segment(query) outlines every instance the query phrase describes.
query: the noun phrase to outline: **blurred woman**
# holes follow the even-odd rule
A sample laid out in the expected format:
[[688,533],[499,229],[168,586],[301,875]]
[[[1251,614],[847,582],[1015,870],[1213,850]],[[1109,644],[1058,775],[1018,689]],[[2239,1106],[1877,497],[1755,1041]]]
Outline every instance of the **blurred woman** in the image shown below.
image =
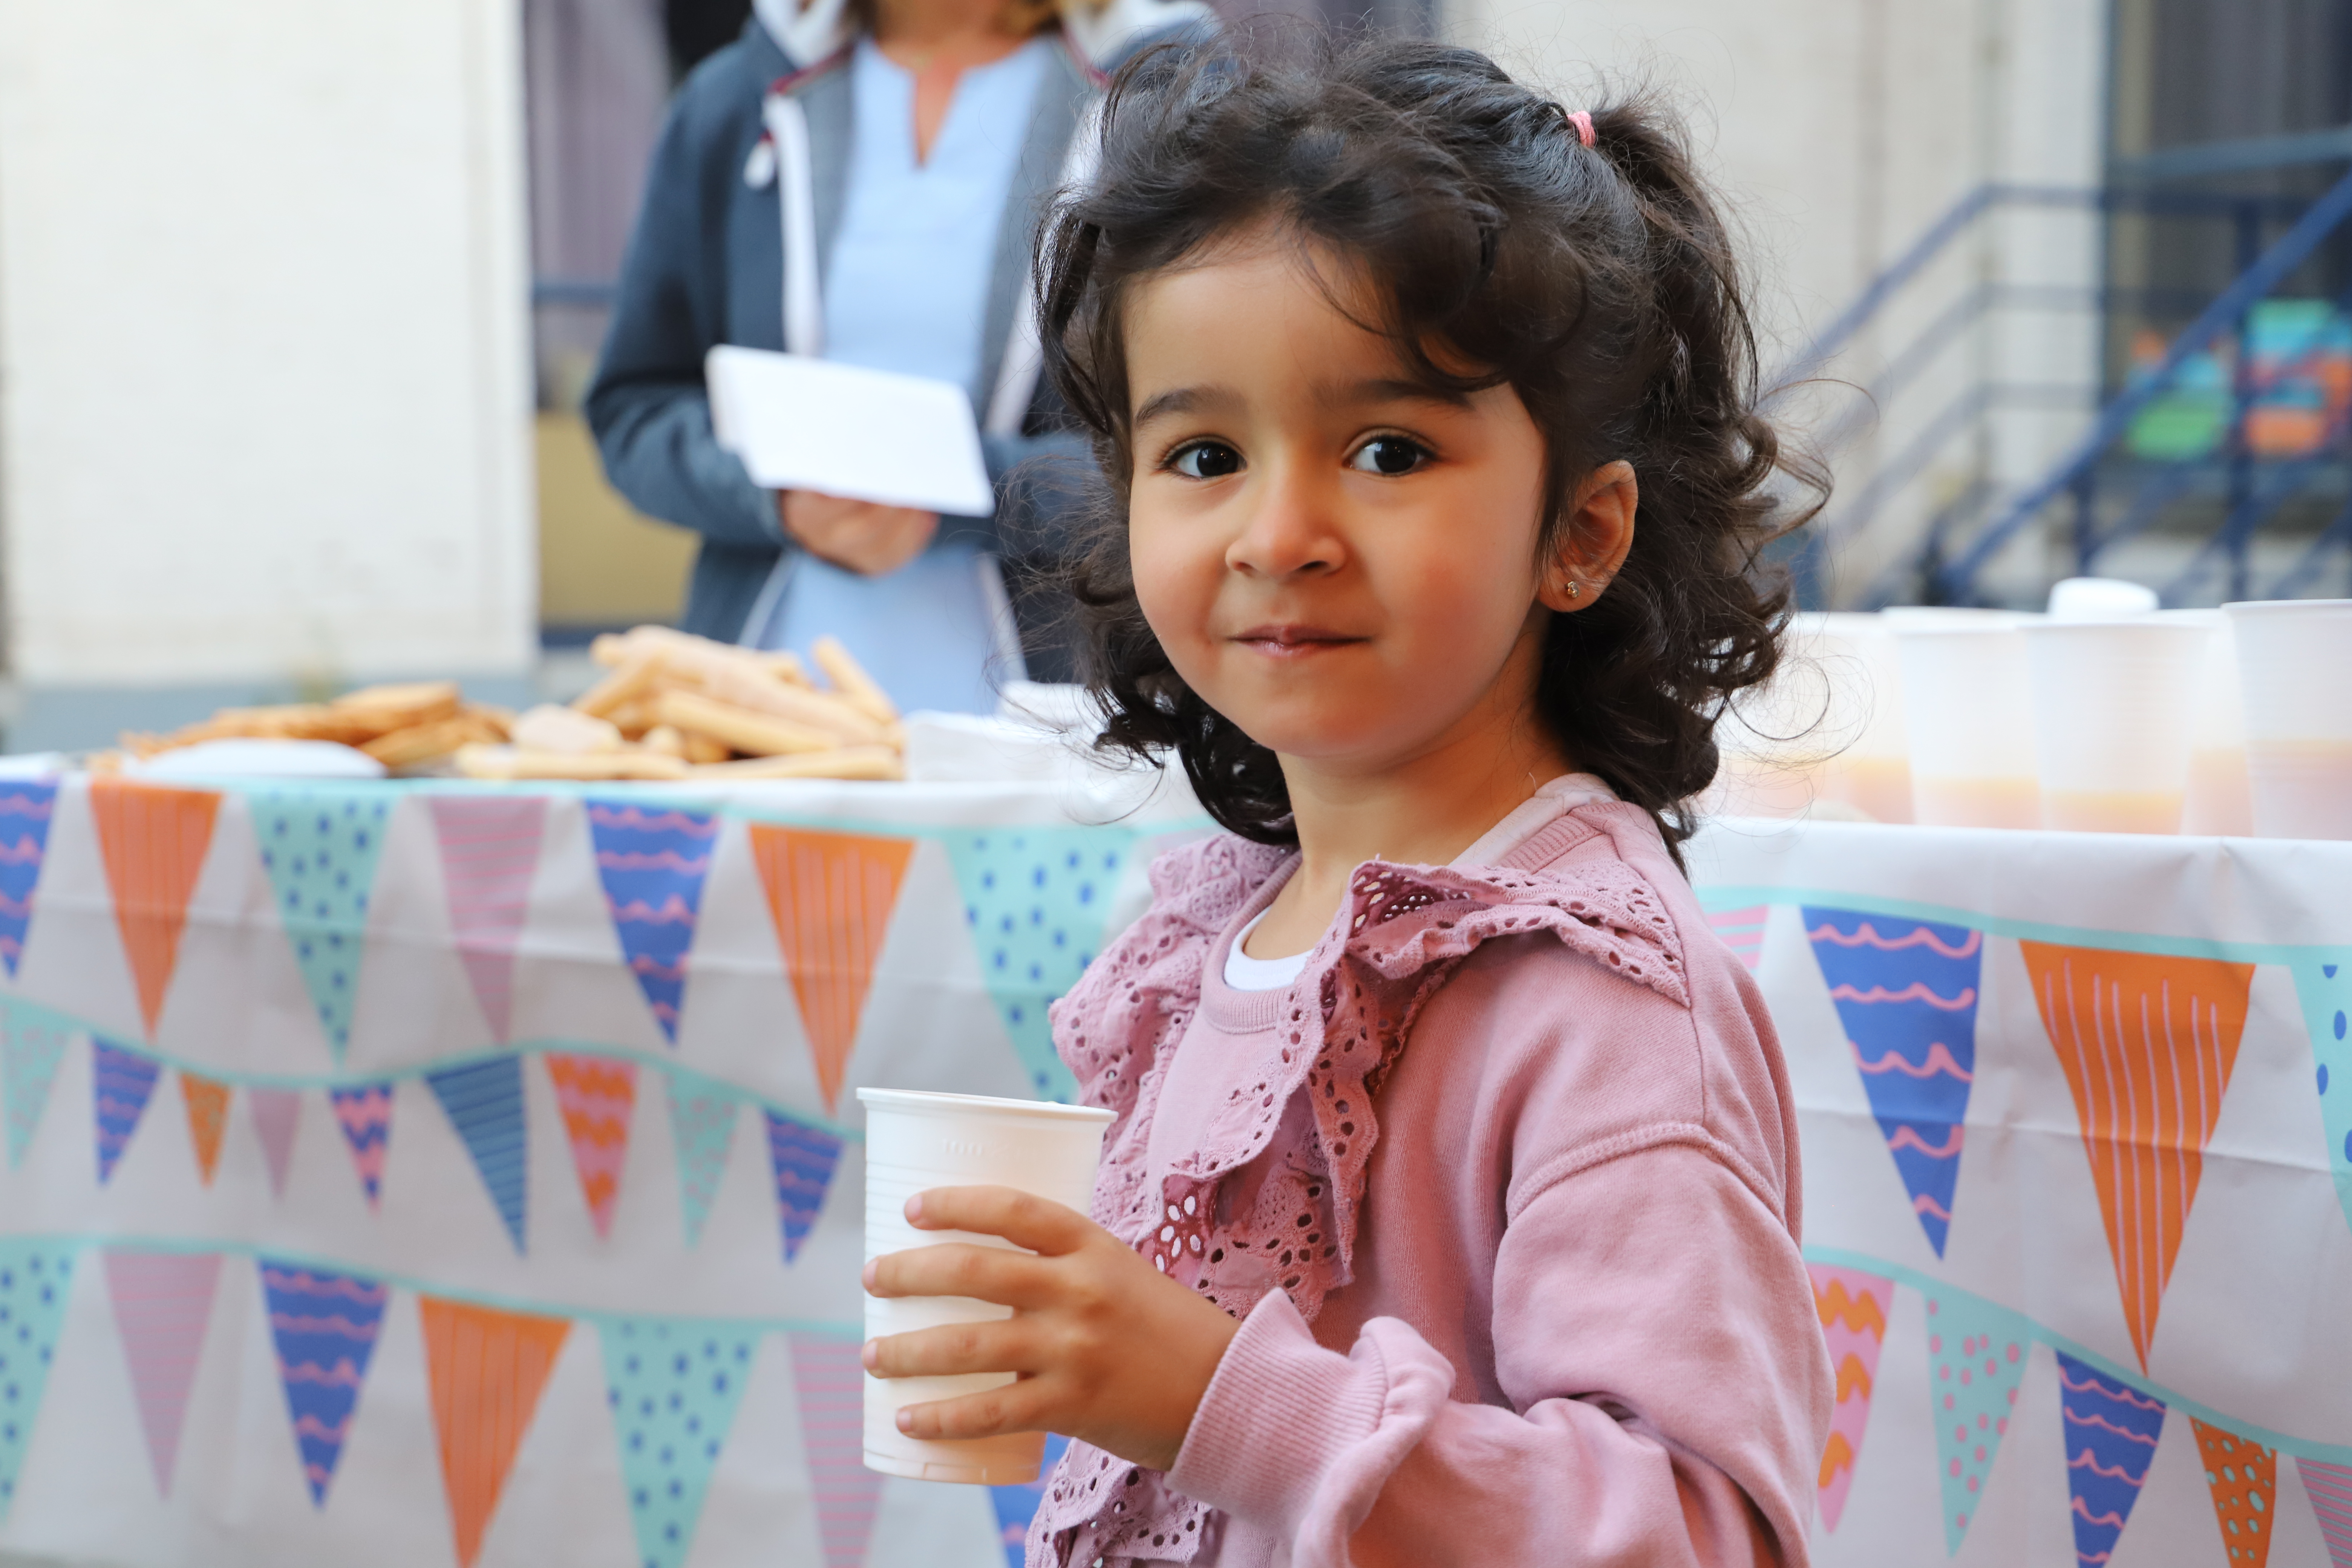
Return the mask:
[[[1042,464],[1006,482],[1026,458],[1084,454],[1039,375],[1025,257],[1041,197],[1087,169],[1091,108],[1110,68],[1150,43],[1209,23],[1201,0],[760,0],[740,37],[698,67],[677,94],[656,153],[588,411],[610,481],[642,512],[702,534],[683,625],[704,636],[796,650],[827,632],[840,637],[904,707],[990,711],[995,680],[1065,676],[1052,606],[1020,591],[1034,569],[1056,558],[1074,491]],[[805,491],[766,491],[714,440],[704,380],[704,355],[719,343],[785,351],[955,383],[971,393],[998,506],[991,519],[956,518]]]

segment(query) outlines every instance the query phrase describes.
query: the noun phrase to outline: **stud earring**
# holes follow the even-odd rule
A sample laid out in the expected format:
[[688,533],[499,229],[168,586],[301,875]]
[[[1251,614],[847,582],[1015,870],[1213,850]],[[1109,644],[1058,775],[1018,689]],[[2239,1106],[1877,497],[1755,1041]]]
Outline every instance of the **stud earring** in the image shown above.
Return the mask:
[[1581,584],[1572,579],[1568,585],[1568,596],[1572,600],[1580,595],[1581,589]]

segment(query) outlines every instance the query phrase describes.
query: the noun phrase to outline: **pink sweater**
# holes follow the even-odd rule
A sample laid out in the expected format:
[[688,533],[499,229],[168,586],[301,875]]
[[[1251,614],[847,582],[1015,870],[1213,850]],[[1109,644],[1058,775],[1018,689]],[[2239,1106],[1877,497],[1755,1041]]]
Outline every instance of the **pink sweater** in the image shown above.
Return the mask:
[[1718,1564],[1806,1561],[1811,1494],[1833,1401],[1832,1377],[1800,1252],[1796,1121],[1778,1043],[1756,986],[1708,929],[1644,813],[1613,802],[1573,805],[1548,791],[1479,846],[1494,864],[1438,868],[1368,864],[1297,983],[1286,992],[1234,993],[1220,978],[1233,935],[1269,902],[1296,861],[1286,853],[1222,837],[1171,853],[1153,867],[1154,904],[1055,1010],[1055,1040],[1089,1102],[1113,1110],[1094,1217],[1243,1321],[1166,1476],[1075,1443],[1050,1481],[1028,1540],[1031,1568],[1143,1561],[1310,1565]]

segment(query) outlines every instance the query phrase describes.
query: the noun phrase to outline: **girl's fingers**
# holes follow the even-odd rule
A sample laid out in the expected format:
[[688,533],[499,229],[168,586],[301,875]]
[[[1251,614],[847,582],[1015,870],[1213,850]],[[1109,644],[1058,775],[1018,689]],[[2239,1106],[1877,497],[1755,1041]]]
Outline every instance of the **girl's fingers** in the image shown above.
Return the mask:
[[1034,1370],[1033,1337],[1019,1319],[957,1324],[868,1340],[862,1348],[861,1360],[865,1370],[879,1379],[958,1375],[984,1373],[1027,1373]]
[[897,1415],[898,1430],[919,1440],[963,1439],[990,1436],[1007,1433],[1048,1430],[1052,1425],[1051,1395],[1040,1386],[1042,1380],[1027,1379],[997,1389],[952,1400],[904,1406]]
[[1090,1219],[1061,1205],[1012,1188],[998,1186],[960,1186],[930,1189],[914,1195],[906,1205],[907,1219],[919,1228],[960,1230],[999,1237],[1029,1251],[1052,1256],[1076,1251],[1100,1230]]
[[945,1243],[886,1255],[869,1261],[863,1271],[866,1292],[878,1298],[941,1296],[968,1298],[1022,1310],[1048,1303],[1054,1292],[1039,1259],[1024,1254],[965,1243]]

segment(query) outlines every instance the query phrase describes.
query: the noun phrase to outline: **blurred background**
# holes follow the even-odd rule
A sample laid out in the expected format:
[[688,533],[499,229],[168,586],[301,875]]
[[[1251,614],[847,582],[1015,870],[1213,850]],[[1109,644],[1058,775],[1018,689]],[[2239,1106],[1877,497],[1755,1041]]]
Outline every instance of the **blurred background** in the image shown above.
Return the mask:
[[[491,701],[566,694],[588,637],[677,611],[692,538],[635,517],[604,483],[580,411],[663,104],[682,74],[744,26],[746,0],[0,0],[0,720],[11,750],[90,746],[236,703],[327,694],[357,681],[453,674]],[[1574,101],[1647,85],[1680,101],[1746,229],[1763,299],[1763,358],[1780,411],[1832,462],[1839,486],[1828,510],[1785,551],[1811,607],[2039,603],[2053,579],[2093,573],[2146,582],[2176,605],[2347,592],[2352,570],[2352,0],[1233,0],[1226,16],[1378,26],[1471,42]]]

